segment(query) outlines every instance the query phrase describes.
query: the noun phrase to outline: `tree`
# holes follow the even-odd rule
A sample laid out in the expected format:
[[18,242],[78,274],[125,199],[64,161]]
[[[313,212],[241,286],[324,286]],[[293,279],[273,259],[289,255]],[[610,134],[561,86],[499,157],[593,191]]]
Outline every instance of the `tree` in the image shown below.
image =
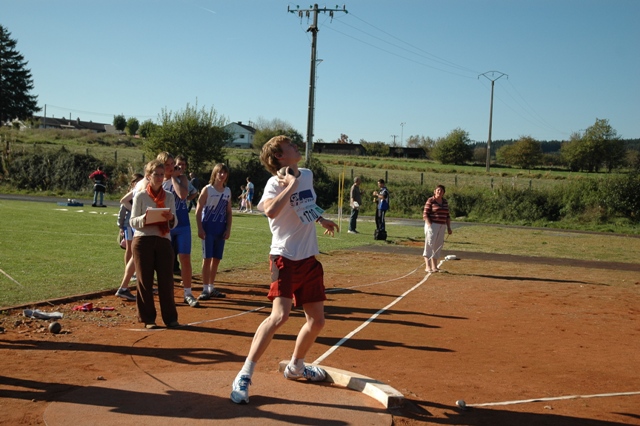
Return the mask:
[[[473,149],[473,159],[474,163],[481,164],[485,164],[486,162],[486,153],[487,151],[486,146],[479,146],[475,145],[477,146]],[[498,158],[499,160],[499,158],[496,152],[497,159]]]
[[496,153],[496,156],[499,162],[504,164],[513,165],[525,169],[530,169],[541,163],[542,157],[542,151],[541,144],[532,137],[530,136],[522,136],[516,143],[502,146]]
[[624,142],[617,134],[616,130],[614,130],[607,119],[596,119],[596,123],[585,130],[585,138],[589,140],[592,144],[601,147],[599,150],[602,154],[601,161],[599,165],[607,168],[610,173],[615,168],[624,165],[626,153]]
[[456,128],[450,132],[445,138],[439,138],[433,150],[433,158],[439,161],[443,164],[452,164],[461,165],[468,161],[472,160],[473,156],[473,148],[469,145],[470,139],[468,133],[460,128]]
[[113,125],[117,131],[123,132],[125,129],[127,124],[127,120],[123,114],[122,114],[114,116],[113,122]]
[[151,134],[158,126],[150,120],[147,120],[142,123],[138,129],[138,133],[140,137],[144,138],[148,138]]
[[616,131],[612,128],[607,119],[596,119],[595,123],[584,131],[584,133],[575,132],[570,136],[570,141],[562,145],[561,150],[563,157],[572,170],[577,171],[598,172],[603,165],[609,171],[624,164],[626,153],[624,145],[624,141],[619,138]]
[[30,117],[42,109],[37,107],[37,96],[29,94],[34,87],[31,72],[27,67],[28,62],[24,60],[24,56],[16,50],[17,41],[11,38],[11,34],[4,26],[0,25],[0,122],[5,122],[16,118],[24,120]]
[[418,135],[413,136],[409,136],[407,140],[407,147],[416,148],[422,148],[425,152],[425,153],[428,158],[432,149],[435,145],[435,141],[432,138]]
[[292,125],[285,121],[277,118],[271,120],[267,120],[263,118],[259,118],[256,124],[256,133],[254,136],[252,144],[254,149],[261,150],[263,145],[273,137],[280,135],[287,135],[300,149],[305,145],[303,137],[298,131],[294,129]]
[[186,157],[192,171],[198,174],[204,171],[206,163],[224,162],[224,147],[233,137],[223,128],[227,123],[226,118],[218,115],[214,107],[207,111],[204,107],[198,109],[197,101],[195,106],[187,105],[185,110],[174,113],[165,109],[162,110],[160,126],[150,134],[148,139],[144,141],[143,146],[146,153],[153,157],[164,150],[174,155],[182,155]]
[[341,134],[339,139],[336,142],[336,143],[341,144],[351,144],[354,142],[345,134]]
[[374,156],[381,157],[388,156],[390,152],[390,146],[385,143],[380,141],[376,142],[368,142],[362,139],[361,138],[360,142],[367,156]]
[[127,120],[125,129],[126,133],[130,136],[135,136],[135,135],[138,130],[140,126],[138,119],[134,117],[132,117]]

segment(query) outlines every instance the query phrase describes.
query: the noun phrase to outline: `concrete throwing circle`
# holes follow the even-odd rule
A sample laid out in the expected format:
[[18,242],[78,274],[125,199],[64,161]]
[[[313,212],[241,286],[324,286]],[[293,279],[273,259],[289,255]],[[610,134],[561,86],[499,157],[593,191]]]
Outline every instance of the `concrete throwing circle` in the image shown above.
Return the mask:
[[219,423],[245,425],[249,422],[259,421],[261,425],[298,424],[348,425],[353,424],[392,425],[392,417],[378,402],[362,393],[327,383],[311,383],[304,381],[288,381],[278,373],[255,373],[250,391],[250,404],[238,405],[230,401],[231,384],[237,372],[209,370],[152,375],[134,374],[130,377],[113,380],[99,380],[66,394],[48,406],[44,414],[44,421],[48,426],[83,424],[111,425],[134,424],[138,425],[213,424]]

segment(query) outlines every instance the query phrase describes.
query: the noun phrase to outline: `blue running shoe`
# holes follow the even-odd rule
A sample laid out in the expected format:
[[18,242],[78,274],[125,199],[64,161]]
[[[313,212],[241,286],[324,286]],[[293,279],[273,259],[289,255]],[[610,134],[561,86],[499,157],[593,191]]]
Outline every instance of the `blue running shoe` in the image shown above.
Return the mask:
[[309,381],[319,382],[326,380],[326,372],[321,368],[316,366],[310,365],[306,365],[301,373],[297,374],[287,365],[284,371],[284,378],[291,380],[295,380],[301,378],[303,378]]
[[251,383],[251,378],[247,375],[237,376],[232,385],[231,400],[237,404],[249,404],[249,399],[248,388]]

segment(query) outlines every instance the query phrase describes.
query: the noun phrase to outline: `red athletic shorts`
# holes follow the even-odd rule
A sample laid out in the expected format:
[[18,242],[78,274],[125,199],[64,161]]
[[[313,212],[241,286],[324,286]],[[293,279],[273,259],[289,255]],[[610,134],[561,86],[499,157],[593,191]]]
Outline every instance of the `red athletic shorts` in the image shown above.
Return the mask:
[[281,256],[275,255],[270,255],[271,284],[268,298],[272,301],[277,297],[281,297],[293,299],[295,307],[300,307],[308,303],[326,301],[325,289],[323,279],[323,269],[322,265],[314,256],[298,261],[291,260]]

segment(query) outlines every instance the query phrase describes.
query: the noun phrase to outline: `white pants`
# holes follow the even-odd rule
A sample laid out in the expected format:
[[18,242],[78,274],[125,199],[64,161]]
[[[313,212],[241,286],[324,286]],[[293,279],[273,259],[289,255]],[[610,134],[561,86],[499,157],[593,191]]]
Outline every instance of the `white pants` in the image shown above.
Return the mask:
[[423,257],[430,259],[435,258],[437,259],[441,257],[441,252],[444,242],[445,234],[447,229],[446,224],[441,224],[433,223],[430,225],[425,221],[424,233],[425,231],[425,245],[423,255]]

